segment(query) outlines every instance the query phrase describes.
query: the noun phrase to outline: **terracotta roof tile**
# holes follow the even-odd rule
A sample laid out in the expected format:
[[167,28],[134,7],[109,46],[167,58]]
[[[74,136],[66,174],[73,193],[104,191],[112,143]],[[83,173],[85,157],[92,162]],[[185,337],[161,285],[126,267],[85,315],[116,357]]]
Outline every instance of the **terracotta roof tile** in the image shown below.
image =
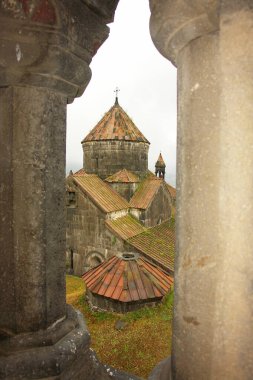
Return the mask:
[[99,122],[83,140],[82,143],[90,141],[107,140],[122,140],[138,142],[144,142],[149,144],[149,141],[145,137],[139,130],[120,105],[116,103],[104,116]]
[[111,230],[115,233],[120,237],[125,240],[138,234],[146,230],[146,228],[136,219],[130,215],[129,214],[127,215],[122,217],[114,220],[108,220],[107,219],[106,224],[109,228]]
[[137,175],[125,169],[123,169],[105,179],[105,181],[112,183],[136,183],[140,182],[140,180]]
[[138,188],[131,199],[130,202],[131,207],[135,208],[146,209],[149,205],[150,204],[161,185],[164,183],[163,179],[160,179],[156,177],[150,176],[142,182],[140,184]]
[[74,183],[80,187],[82,191],[88,195],[93,201],[97,206],[105,212],[111,212],[129,208],[129,203],[123,198],[106,183],[101,180],[97,175],[91,175],[87,174],[85,175],[77,176],[73,176]]
[[81,169],[79,169],[76,173],[75,171],[74,176],[80,176],[87,175],[87,174],[82,167]]
[[114,256],[101,264],[85,273],[82,277],[85,282],[88,289],[93,293],[104,297],[123,302],[139,302],[137,301],[160,299],[167,294],[173,283],[173,278],[155,265],[143,258],[126,259],[120,258]]
[[174,271],[174,263],[175,241],[175,230],[174,223],[170,221],[166,221],[157,226],[150,228],[143,232],[127,240],[131,245],[140,251],[140,252],[154,260],[156,263],[161,265],[165,268],[171,270],[169,271]]

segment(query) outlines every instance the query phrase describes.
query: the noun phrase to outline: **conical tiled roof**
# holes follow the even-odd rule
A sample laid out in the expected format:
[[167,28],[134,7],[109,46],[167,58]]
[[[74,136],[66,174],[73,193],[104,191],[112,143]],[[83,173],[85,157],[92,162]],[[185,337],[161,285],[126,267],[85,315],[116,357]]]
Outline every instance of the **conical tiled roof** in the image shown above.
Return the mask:
[[121,140],[139,142],[144,142],[149,144],[149,142],[136,126],[131,119],[119,104],[118,104],[117,97],[115,103],[111,108],[85,138],[82,142],[83,143],[91,141],[117,140]]
[[166,166],[161,153],[160,153],[157,161],[155,165],[155,167],[163,167],[165,168]]
[[170,289],[174,279],[155,265],[143,258],[129,258],[122,256],[124,257],[120,258],[115,256],[85,273],[82,277],[86,284],[88,290],[94,294],[108,298],[116,301],[127,302],[135,302],[147,300],[161,299]]

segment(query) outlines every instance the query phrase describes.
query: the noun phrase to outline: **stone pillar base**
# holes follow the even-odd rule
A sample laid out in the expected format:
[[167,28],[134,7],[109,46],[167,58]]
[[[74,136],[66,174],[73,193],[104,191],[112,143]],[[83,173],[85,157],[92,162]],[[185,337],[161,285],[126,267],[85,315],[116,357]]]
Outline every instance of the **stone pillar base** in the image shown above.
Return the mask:
[[85,322],[81,313],[75,310],[69,305],[67,305],[66,319],[58,321],[47,329],[38,331],[33,333],[24,333],[11,336],[6,330],[4,339],[1,334],[0,347],[0,380],[16,380],[20,379],[31,380],[110,380],[140,380],[139,378],[114,369],[99,362],[95,353],[90,347],[90,335],[87,329]]
[[171,357],[168,357],[162,361],[154,368],[149,377],[148,380],[172,380],[171,369]]
[[17,379],[47,379],[76,380],[83,379],[96,380],[101,379],[105,380],[109,379],[105,368],[97,359],[95,354],[90,348],[90,336],[81,313],[75,310],[68,304],[66,319],[57,322],[46,330],[42,330],[32,333],[24,333],[13,336],[9,336],[6,331],[6,337],[0,341],[0,379],[12,380]]

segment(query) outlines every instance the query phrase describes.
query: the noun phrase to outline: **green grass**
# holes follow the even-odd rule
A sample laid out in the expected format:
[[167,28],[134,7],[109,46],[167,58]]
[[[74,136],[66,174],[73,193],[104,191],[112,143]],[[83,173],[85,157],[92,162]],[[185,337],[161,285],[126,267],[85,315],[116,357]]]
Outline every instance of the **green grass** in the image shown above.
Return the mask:
[[[136,375],[146,379],[153,367],[160,361],[170,354],[171,348],[171,327],[173,296],[173,291],[168,295],[160,305],[152,308],[145,308],[124,314],[120,314],[105,312],[95,312],[90,310],[85,298],[85,289],[83,281],[80,278],[72,276],[67,276],[67,302],[71,304],[82,312],[86,320],[92,339],[92,347],[96,352],[101,361],[114,367]],[[126,321],[126,327],[122,330],[115,329],[115,323],[119,320]]]
[[84,295],[85,291],[85,287],[84,283],[79,277],[67,275],[66,278],[66,299],[67,303],[71,304],[75,305],[74,304],[78,299]]

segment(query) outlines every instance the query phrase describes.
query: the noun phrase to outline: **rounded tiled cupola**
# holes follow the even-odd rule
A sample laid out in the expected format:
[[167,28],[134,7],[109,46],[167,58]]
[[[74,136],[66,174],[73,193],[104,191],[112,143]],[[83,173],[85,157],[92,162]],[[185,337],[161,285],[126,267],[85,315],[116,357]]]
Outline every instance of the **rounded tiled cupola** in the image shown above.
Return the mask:
[[113,256],[113,257],[85,273],[82,277],[86,284],[87,292],[87,296],[91,306],[99,309],[120,312],[126,312],[138,309],[144,306],[151,306],[162,300],[165,295],[169,292],[173,283],[173,278],[160,268],[150,262],[142,257],[137,253],[126,252],[120,257]]
[[136,126],[132,120],[118,103],[117,96],[115,103],[99,122],[82,141],[83,153],[83,166],[85,171],[90,174],[97,174],[104,179],[123,169],[128,170],[138,175],[145,175],[148,170],[148,158],[149,142]]

